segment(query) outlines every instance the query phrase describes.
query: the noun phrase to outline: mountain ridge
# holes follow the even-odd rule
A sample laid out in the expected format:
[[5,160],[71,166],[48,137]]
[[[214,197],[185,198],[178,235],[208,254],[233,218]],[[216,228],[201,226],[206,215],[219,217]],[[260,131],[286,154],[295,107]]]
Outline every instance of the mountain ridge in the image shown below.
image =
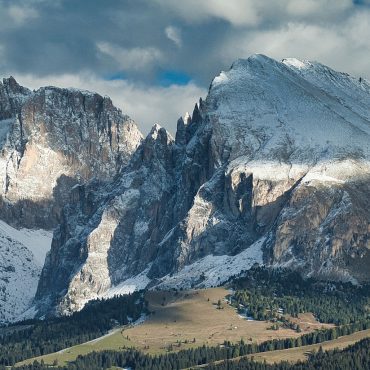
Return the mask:
[[[95,93],[51,87],[43,87],[33,92],[18,85],[13,77],[0,86],[1,106],[5,107],[3,117],[8,117],[9,127],[3,132],[4,140],[2,149],[0,177],[2,181],[1,208],[2,218],[13,221],[17,218],[19,220],[16,226],[52,228],[57,224],[60,210],[66,200],[63,196],[75,184],[87,181],[92,178],[111,179],[126,162],[141,140],[142,136],[135,124],[129,117],[113,106],[111,100]],[[12,103],[14,99],[7,86],[13,86],[13,90],[22,93],[22,98],[17,98],[17,104]],[[22,208],[32,208],[33,206],[39,209],[22,217]],[[51,182],[44,182],[43,177],[48,178]],[[58,205],[57,197],[62,198]]]
[[[39,317],[48,314],[65,314],[81,309],[88,300],[148,287],[171,288],[205,287],[219,284],[255,264],[289,267],[309,276],[358,282],[370,280],[367,265],[370,261],[370,185],[370,109],[370,83],[330,69],[320,63],[286,59],[280,62],[262,55],[255,55],[249,58],[236,60],[228,72],[222,72],[213,79],[206,99],[196,104],[192,114],[179,119],[175,138],[157,124],[143,140],[138,134],[126,161],[107,182],[97,178],[73,184],[65,193],[50,252],[46,259],[37,291],[35,304]],[[109,142],[109,133],[104,139]]]
[[[50,295],[54,281],[52,264],[45,268],[46,273],[40,284],[37,297],[42,301],[46,297],[59,313],[79,309],[87,299],[154,285],[166,288],[216,285],[256,263],[293,268],[308,276],[313,275],[328,279],[343,279],[355,282],[368,279],[369,243],[368,180],[370,172],[369,159],[369,121],[362,106],[370,103],[369,85],[340,73],[313,63],[296,66],[297,62],[278,62],[264,56],[258,55],[234,63],[229,72],[223,72],[212,81],[208,97],[197,104],[192,115],[179,119],[175,140],[157,125],[142,143],[114,185],[115,191],[91,218],[97,226],[85,228],[83,216],[72,222],[80,225],[71,233],[66,245],[62,237],[54,239],[59,246],[51,251],[56,259],[67,244],[71,252],[83,246],[84,255],[75,266],[73,275],[59,291]],[[105,244],[103,258],[97,251]],[[110,190],[104,189],[101,194],[109,194]],[[333,91],[334,80],[337,86]]]
[[[74,187],[87,182],[109,182],[126,163],[141,141],[142,136],[134,121],[114,107],[110,99],[91,92],[51,87],[44,87],[32,92],[20,85],[11,77],[0,82],[0,180],[1,184],[0,197],[0,219],[10,225],[0,229],[0,254],[4,257],[0,264],[0,274],[2,294],[0,301],[2,307],[8,307],[0,319],[1,321],[14,320],[27,307],[34,297],[43,265],[39,265],[37,245],[30,249],[30,245],[42,239],[35,238],[35,233],[39,228],[41,234],[54,229],[59,224],[61,215],[69,193]],[[13,237],[21,232],[23,236],[20,241]],[[47,242],[50,250],[51,235]],[[22,275],[28,283],[23,284]],[[40,244],[42,250],[46,247]]]

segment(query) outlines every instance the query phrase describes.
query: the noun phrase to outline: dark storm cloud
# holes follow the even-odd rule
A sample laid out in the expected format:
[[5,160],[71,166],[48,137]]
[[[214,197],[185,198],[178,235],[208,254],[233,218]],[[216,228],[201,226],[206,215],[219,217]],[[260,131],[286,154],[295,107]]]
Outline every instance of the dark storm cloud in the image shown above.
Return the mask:
[[[154,57],[150,64],[136,70],[131,65],[127,66],[129,78],[141,79],[148,82],[155,81],[155,73],[167,69],[181,70],[202,84],[208,84],[211,78],[222,66],[215,52],[225,41],[232,31],[232,25],[220,18],[209,21],[190,24],[182,15],[164,4],[151,1],[83,0],[68,0],[56,2],[51,1],[0,1],[1,12],[5,15],[11,8],[18,8],[25,18],[18,24],[11,18],[1,28],[1,42],[6,51],[6,57],[9,68],[17,72],[44,75],[59,73],[75,73],[89,69],[106,76],[125,68],[124,52],[122,53],[121,62],[108,53],[102,52],[98,43],[107,43],[116,49],[122,48],[127,52],[131,49],[145,50],[149,48],[156,50],[163,57]],[[166,29],[178,30],[181,45],[177,45],[175,41],[168,36]],[[189,19],[196,9],[189,9]]]
[[0,0],[0,75],[12,74],[34,87],[44,84],[72,84],[111,95],[117,105],[142,122],[145,130],[153,123],[158,120],[173,130],[177,117],[185,109],[190,109],[200,95],[204,95],[211,80],[221,69],[226,69],[237,57],[248,57],[251,53],[261,52],[276,58],[293,57],[318,60],[335,68],[359,75],[370,76],[369,56],[370,48],[367,36],[370,32],[370,12],[367,0],[353,2],[349,0],[282,0],[278,1],[262,0],[258,1],[246,0],[183,0]]
[[[144,10],[139,0],[133,8],[134,2],[121,2],[110,0],[101,1],[89,0],[66,0],[54,4],[54,1],[33,2],[27,1],[19,1],[3,2],[2,12],[6,13],[4,9],[9,9],[19,6],[25,13],[29,12],[34,15],[17,26],[10,21],[7,26],[1,28],[1,39],[6,51],[7,60],[11,67],[20,72],[28,72],[42,75],[65,72],[77,72],[82,70],[91,69],[98,73],[115,68],[115,62],[99,55],[96,43],[101,40],[108,40],[113,43],[130,47],[138,46],[153,42],[152,37],[145,29]],[[152,26],[157,27],[151,22]]]

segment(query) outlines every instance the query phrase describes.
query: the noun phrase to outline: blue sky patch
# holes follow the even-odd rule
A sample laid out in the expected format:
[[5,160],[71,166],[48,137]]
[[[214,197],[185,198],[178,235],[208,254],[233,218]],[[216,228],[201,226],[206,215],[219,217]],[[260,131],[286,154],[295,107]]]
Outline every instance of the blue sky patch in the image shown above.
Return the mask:
[[111,81],[118,80],[123,80],[127,79],[127,75],[123,72],[122,71],[118,71],[118,72],[113,73],[109,75],[105,76],[105,80]]
[[370,1],[368,0],[353,0],[353,4],[358,5],[370,5]]
[[158,83],[162,86],[167,87],[171,85],[187,85],[190,81],[191,79],[189,75],[180,71],[164,71],[158,75]]

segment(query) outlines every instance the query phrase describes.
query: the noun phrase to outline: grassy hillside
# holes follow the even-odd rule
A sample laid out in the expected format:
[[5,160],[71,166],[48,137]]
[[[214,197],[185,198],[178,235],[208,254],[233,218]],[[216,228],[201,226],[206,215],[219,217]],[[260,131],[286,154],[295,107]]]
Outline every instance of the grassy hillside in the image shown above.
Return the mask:
[[[274,351],[256,354],[253,357],[254,361],[265,361],[265,359],[267,363],[274,363],[283,361],[294,362],[302,361],[307,360],[309,354],[319,351],[320,346],[325,351],[336,349],[343,349],[361,340],[366,338],[370,338],[370,329],[367,330],[361,331],[345,336],[343,336],[331,341],[327,341],[319,344],[310,345],[302,347],[292,348],[284,350]],[[246,357],[252,358],[252,355]]]
[[[249,321],[238,315],[235,309],[226,302],[225,298],[230,292],[222,287],[193,291],[171,292],[148,292],[145,297],[149,304],[149,309],[152,313],[144,323],[133,327],[125,326],[116,329],[98,339],[51,354],[30,359],[20,363],[32,363],[35,359],[42,360],[47,364],[52,364],[56,361],[60,364],[75,360],[78,355],[84,355],[91,352],[110,349],[119,350],[128,347],[139,349],[146,353],[153,354],[166,353],[170,350],[174,351],[206,345],[212,346],[221,344],[225,341],[237,342],[242,339],[246,342],[255,342],[260,343],[271,339],[296,337],[323,327],[328,328],[334,326],[330,324],[319,324],[311,314],[303,314],[293,320],[299,323],[302,329],[302,333],[298,333],[294,330],[288,329],[271,330],[271,323],[267,321]],[[216,304],[221,301],[221,310]]]
[[[343,348],[369,336],[370,320],[370,285],[354,286],[348,283],[324,282],[312,279],[303,279],[296,273],[284,270],[255,267],[229,282],[228,288],[220,287],[200,290],[180,291],[150,291],[140,295],[142,304],[134,310],[137,319],[145,307],[146,319],[130,325],[127,314],[121,315],[126,306],[117,301],[98,303],[103,309],[107,304],[110,321],[98,310],[94,310],[106,323],[105,330],[98,336],[50,351],[30,356],[23,356],[17,366],[31,364],[36,360],[50,365],[89,366],[101,363],[104,368],[108,368],[107,363],[135,366],[139,364],[144,370],[153,366],[191,365],[205,364],[211,361],[221,361],[254,356],[255,360],[271,362],[283,360],[296,361],[305,359],[306,355],[323,345],[324,349]],[[86,312],[82,314],[89,323],[99,324],[99,320]],[[130,307],[137,302],[133,297],[129,297]],[[119,314],[120,320],[112,320]],[[65,318],[68,327],[70,319]]]

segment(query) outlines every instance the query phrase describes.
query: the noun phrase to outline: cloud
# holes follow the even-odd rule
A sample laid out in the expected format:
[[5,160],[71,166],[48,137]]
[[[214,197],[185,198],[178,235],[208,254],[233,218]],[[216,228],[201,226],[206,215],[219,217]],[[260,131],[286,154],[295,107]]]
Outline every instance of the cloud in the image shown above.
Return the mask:
[[11,2],[0,0],[0,30],[6,30],[8,29],[13,30],[21,27],[28,22],[30,22],[38,18],[39,14],[33,5],[33,1],[31,0],[28,3],[15,0]]
[[6,58],[5,52],[5,48],[1,43],[0,45],[0,68],[4,68],[6,67],[6,63],[5,56]]
[[19,83],[32,89],[36,89],[42,86],[52,85],[65,88],[72,87],[98,92],[99,94],[110,96],[114,104],[136,121],[144,134],[148,133],[151,127],[156,123],[167,128],[174,135],[176,131],[177,119],[187,111],[192,112],[195,104],[200,98],[206,96],[206,89],[202,88],[191,82],[186,85],[171,85],[167,87],[162,87],[139,85],[123,80],[118,80],[106,81],[93,74],[86,73],[81,75],[75,75],[69,74],[53,76],[36,77],[32,75],[16,75],[15,77]]
[[89,6],[82,0],[0,0],[0,29],[2,50],[0,54],[0,75],[31,76],[36,81],[43,80],[45,85],[69,80],[70,84],[112,95],[115,102],[147,127],[154,121],[173,129],[177,117],[205,92],[212,78],[222,70],[228,69],[236,58],[246,58],[255,53],[263,53],[275,58],[294,57],[319,61],[336,69],[370,78],[370,44],[366,37],[370,32],[370,8],[364,1],[340,0],[217,0],[198,1],[148,0],[128,1],[106,0],[89,0]]
[[362,11],[353,13],[338,25],[325,24],[311,24],[304,22],[289,22],[285,25],[278,28],[240,32],[238,36],[234,36],[225,42],[220,56],[225,64],[235,59],[235,54],[244,56],[254,53],[262,53],[277,59],[281,59],[285,57],[295,57],[299,59],[315,60],[339,70],[357,75],[370,75],[368,60],[370,53],[370,45],[362,35],[370,34],[370,11]]
[[182,46],[182,42],[181,33],[179,29],[175,27],[171,26],[167,26],[165,29],[165,33],[168,39],[172,41],[173,41],[176,46],[180,47]]
[[8,14],[12,20],[17,24],[15,25],[21,25],[25,23],[25,22],[38,17],[38,14],[36,10],[32,8],[25,6],[11,5],[7,10]]
[[254,25],[258,23],[259,17],[254,0],[210,0],[204,1],[192,0],[182,1],[160,0],[155,0],[156,3],[165,8],[175,13],[189,23],[197,23],[206,21],[212,18],[217,18],[225,20],[236,26],[247,25]]
[[161,0],[153,0],[162,7],[168,9],[188,23],[195,23],[208,22],[217,19],[223,20],[237,27],[256,27],[261,24],[268,22],[272,24],[277,22],[280,23],[296,16],[296,20],[311,17],[317,17],[317,19],[331,19],[339,14],[349,10],[353,5],[352,0],[282,0],[274,2],[270,0],[261,0],[257,1],[251,0],[209,0],[205,1],[191,0],[183,1]]
[[296,20],[303,19],[312,19],[312,17],[316,17],[319,19],[331,19],[336,17],[340,14],[346,12],[352,8],[353,4],[352,0],[324,0],[326,1],[318,0],[283,0],[283,6],[285,7],[287,16],[292,17],[296,17],[295,21]]
[[98,50],[102,53],[109,56],[114,59],[117,64],[119,68],[126,70],[141,70],[150,67],[164,59],[162,52],[156,48],[152,47],[141,48],[139,47],[129,49],[120,47],[116,45],[106,42],[98,42],[97,45]]

